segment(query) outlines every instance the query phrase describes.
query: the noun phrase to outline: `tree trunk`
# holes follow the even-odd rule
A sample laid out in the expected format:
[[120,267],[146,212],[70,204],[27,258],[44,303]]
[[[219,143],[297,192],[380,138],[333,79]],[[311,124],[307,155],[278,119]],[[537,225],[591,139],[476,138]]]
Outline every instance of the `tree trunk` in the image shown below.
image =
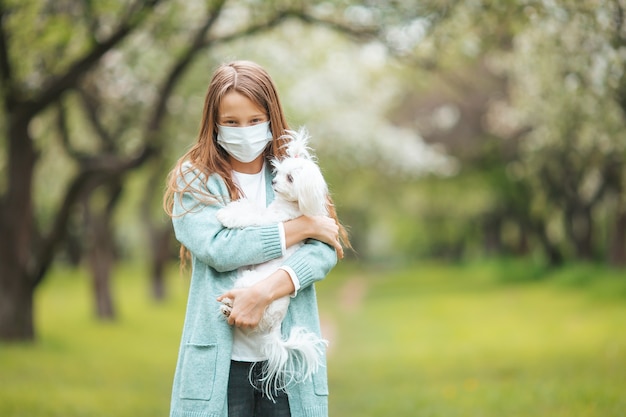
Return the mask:
[[151,248],[151,268],[152,272],[151,277],[151,281],[152,295],[155,300],[160,301],[164,300],[166,296],[165,277],[165,268],[170,258],[170,244],[172,237],[171,227],[162,227],[164,228],[149,231],[152,237]]
[[33,316],[33,307],[34,289],[27,275],[21,274],[17,271],[12,271],[3,263],[0,268],[0,340],[7,341],[14,341],[35,340],[35,332]]
[[593,221],[591,215],[591,209],[580,207],[565,213],[566,231],[574,246],[577,259],[582,260],[593,260]]
[[33,228],[33,213],[31,192],[34,168],[37,157],[28,129],[29,120],[10,115],[8,133],[8,174],[7,191],[0,203],[0,281],[0,340],[31,340],[35,338],[32,308],[33,296],[36,283],[31,264]]
[[516,254],[521,255],[526,255],[530,252],[530,248],[528,232],[526,228],[523,223],[524,222],[519,222],[518,225],[519,234],[516,249],[515,247]]
[[562,265],[564,261],[563,256],[561,252],[558,248],[550,239],[547,232],[545,222],[541,220],[537,220],[532,223],[534,230],[538,237],[543,249],[543,251],[547,259],[550,266],[557,267]]
[[102,207],[97,206],[94,196],[99,190],[95,190],[85,198],[85,220],[89,266],[91,270],[95,305],[95,313],[98,318],[104,320],[114,320],[116,316],[111,288],[111,273],[115,260],[115,246],[111,224],[113,212],[122,190],[121,184],[117,179],[113,182],[101,187],[101,191],[106,193],[107,203]]
[[621,209],[621,206],[616,216],[615,225],[612,234],[609,252],[609,263],[614,266],[622,267],[626,266],[626,212]]
[[500,214],[495,211],[484,216],[482,225],[484,240],[484,246],[485,252],[489,255],[500,255],[503,251],[503,247],[501,234],[502,224],[502,218]]
[[114,320],[116,316],[114,307],[110,281],[112,266],[114,260],[111,251],[110,237],[106,230],[106,226],[100,217],[91,221],[90,230],[89,234],[91,239],[88,258],[92,276],[92,285],[94,294],[95,308],[96,315],[99,319],[108,320]]

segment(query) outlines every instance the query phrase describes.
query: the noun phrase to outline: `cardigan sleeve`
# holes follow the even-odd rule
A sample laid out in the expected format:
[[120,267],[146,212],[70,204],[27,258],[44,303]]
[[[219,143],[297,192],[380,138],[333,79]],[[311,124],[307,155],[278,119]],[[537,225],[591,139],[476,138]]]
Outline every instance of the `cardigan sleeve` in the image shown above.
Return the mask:
[[337,262],[337,257],[336,250],[332,247],[320,241],[310,239],[282,264],[288,266],[296,273],[301,289],[305,288],[318,281],[324,279]]
[[216,212],[228,202],[228,194],[224,181],[217,175],[211,175],[207,181],[193,173],[184,174],[191,184],[190,190],[175,195],[172,220],[175,234],[177,239],[183,245],[200,261],[220,272],[231,271],[243,266],[262,263],[280,257],[282,253],[279,229],[278,224],[263,226],[255,226],[238,229],[225,228],[216,218]]

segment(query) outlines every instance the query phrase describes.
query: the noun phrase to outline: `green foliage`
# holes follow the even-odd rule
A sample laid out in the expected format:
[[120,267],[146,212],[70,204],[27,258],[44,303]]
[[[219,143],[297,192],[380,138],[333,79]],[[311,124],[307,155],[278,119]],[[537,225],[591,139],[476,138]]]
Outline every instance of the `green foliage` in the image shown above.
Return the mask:
[[[343,262],[317,287],[324,335],[330,339],[329,364],[331,415],[350,417],[409,416],[519,416],[620,417],[626,404],[622,394],[626,387],[626,337],[622,330],[626,314],[626,282],[617,272],[601,266],[573,264],[557,271],[518,261],[502,260],[453,266],[433,263],[416,265],[398,270],[368,268]],[[171,269],[168,279],[171,296],[164,304],[153,304],[145,290],[144,270],[125,266],[116,271],[114,285],[121,317],[118,323],[94,322],[86,295],[90,291],[85,273],[57,268],[37,293],[40,341],[36,344],[0,345],[0,415],[5,417],[142,416],[167,415],[173,374],[182,325],[188,280]]]
[[[543,250],[547,258],[607,259],[609,252],[624,254],[620,246],[608,247],[622,237],[622,227],[616,225],[624,210],[625,107],[622,93],[625,77],[623,4],[611,1],[568,1],[560,2],[478,1],[457,3],[424,41],[414,46],[411,57],[423,67],[425,63],[450,84],[458,95],[446,100],[463,108],[472,105],[481,115],[481,132],[469,140],[490,144],[461,162],[465,170],[483,170],[484,186],[490,195],[483,214],[497,222],[499,239],[506,239],[511,230],[518,229],[517,235],[524,234],[524,245],[520,245],[519,252]],[[445,94],[442,87],[414,88],[416,93],[433,96]],[[482,94],[485,99],[483,104],[472,103],[472,99]],[[496,88],[486,88],[486,80],[494,80]],[[488,233],[484,230],[473,237],[484,238]],[[460,135],[462,131],[457,130],[450,133]]]
[[[305,1],[231,1],[217,12],[202,53],[195,57],[167,100],[157,133],[146,128],[170,71],[188,47],[193,34],[217,2],[172,0],[162,2],[133,36],[106,55],[79,85],[99,99],[98,115],[122,155],[131,155],[146,142],[160,147],[159,160],[145,165],[126,180],[125,194],[116,216],[116,237],[128,255],[143,255],[147,246],[137,219],[147,215],[161,223],[160,195],[167,171],[196,138],[207,81],[216,64],[233,59],[254,59],[267,68],[277,83],[291,126],[307,125],[343,221],[350,226],[360,259],[417,258],[428,256],[470,257],[484,255],[485,216],[501,216],[502,253],[538,253],[537,223],[545,227],[549,240],[569,257],[576,255],[566,225],[566,209],[578,203],[594,206],[593,256],[604,257],[617,212],[623,207],[624,121],[617,96],[624,83],[623,35],[612,18],[620,2],[600,1],[541,2],[537,1],[393,1],[361,2],[341,0],[313,4]],[[113,30],[127,11],[128,3],[117,0],[87,2],[72,8],[68,2],[26,1],[8,1],[7,29],[11,42],[10,57],[24,90],[40,88],[46,77],[62,72],[70,62]],[[445,152],[423,145],[415,115],[423,110],[417,104],[401,108],[399,98],[407,91],[460,100],[471,95],[471,88],[493,91],[485,113],[474,116],[490,146],[472,148],[474,160],[449,158]],[[76,167],[59,142],[55,109],[38,116],[30,126],[41,155],[36,171],[34,191],[37,221],[44,230],[53,221],[66,185]],[[96,155],[103,152],[76,91],[70,91],[61,100],[66,107],[72,148]],[[307,13],[308,19],[290,18],[264,28],[231,37],[240,29],[258,26],[285,9]],[[523,231],[529,235],[527,252],[516,249]],[[6,167],[4,143],[0,145],[0,171]],[[586,219],[576,212],[569,223],[579,225]],[[409,123],[398,123],[400,109]],[[140,202],[150,199],[150,214]],[[4,177],[0,177],[0,192],[6,188]]]

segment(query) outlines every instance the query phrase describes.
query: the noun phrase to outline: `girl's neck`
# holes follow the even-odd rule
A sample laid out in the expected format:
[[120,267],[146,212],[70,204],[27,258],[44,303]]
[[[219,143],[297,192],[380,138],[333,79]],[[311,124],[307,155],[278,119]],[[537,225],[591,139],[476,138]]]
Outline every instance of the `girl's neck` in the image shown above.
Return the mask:
[[255,174],[260,172],[263,167],[264,159],[264,155],[262,154],[253,161],[248,163],[244,163],[239,161],[232,157],[230,157],[231,168],[235,171],[246,174]]

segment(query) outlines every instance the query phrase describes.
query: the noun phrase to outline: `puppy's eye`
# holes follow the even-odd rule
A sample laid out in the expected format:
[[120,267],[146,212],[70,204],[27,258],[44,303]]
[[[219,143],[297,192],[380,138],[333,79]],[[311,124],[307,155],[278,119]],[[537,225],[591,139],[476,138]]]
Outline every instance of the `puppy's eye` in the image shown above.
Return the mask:
[[289,183],[293,183],[293,176],[290,174],[287,175],[287,180]]

